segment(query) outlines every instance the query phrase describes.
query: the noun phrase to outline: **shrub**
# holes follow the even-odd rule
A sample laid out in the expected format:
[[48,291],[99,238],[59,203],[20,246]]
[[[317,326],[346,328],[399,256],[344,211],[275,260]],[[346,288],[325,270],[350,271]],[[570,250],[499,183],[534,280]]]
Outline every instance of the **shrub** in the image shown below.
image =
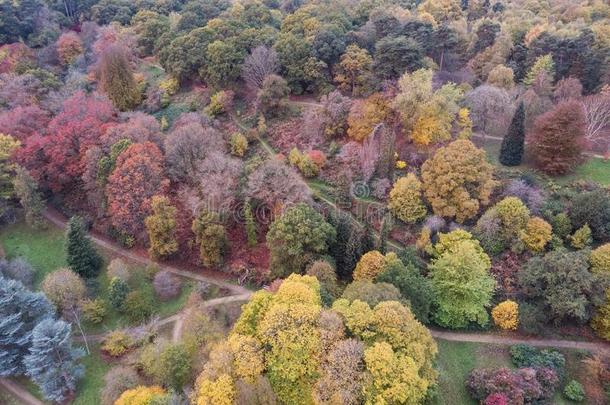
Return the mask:
[[507,396],[505,394],[499,393],[493,393],[488,396],[485,400],[484,405],[509,405],[509,401]]
[[116,330],[111,332],[105,336],[103,342],[102,340],[101,348],[103,351],[114,357],[120,357],[133,347],[134,342],[130,335],[125,332],[120,330]]
[[592,251],[590,259],[591,267],[591,271],[595,273],[606,274],[610,274],[610,243],[606,243]]
[[234,94],[233,91],[228,90],[224,90],[216,93],[211,97],[209,105],[205,108],[204,112],[211,117],[215,117],[224,113],[228,113],[232,110]]
[[70,31],[62,34],[57,41],[56,47],[58,56],[60,61],[63,65],[69,65],[73,63],[79,55],[83,54],[83,46],[82,42],[78,36],[74,31]]
[[565,397],[572,401],[577,402],[582,402],[585,398],[585,393],[582,384],[572,379],[565,387],[563,392]]
[[501,253],[506,249],[506,242],[502,232],[502,222],[495,209],[491,208],[484,213],[478,220],[473,230],[475,237],[480,241],[481,245],[487,253],[493,256],[499,255]]
[[120,258],[115,258],[108,264],[107,269],[107,276],[110,281],[115,277],[119,278],[126,282],[128,282],[131,276],[131,274],[126,263]]
[[239,157],[243,157],[247,151],[248,145],[248,140],[243,134],[239,133],[235,133],[231,135],[230,142],[231,154]]
[[389,199],[389,208],[396,217],[407,223],[414,223],[426,216],[427,210],[422,201],[421,187],[421,183],[414,173],[409,173],[408,175],[397,180],[390,192]]
[[592,232],[592,236],[598,241],[602,242],[610,239],[610,196],[606,190],[598,189],[593,191],[578,193],[572,198],[572,205],[569,214],[575,228],[580,228],[586,224],[590,226]]
[[547,318],[541,306],[527,303],[523,303],[519,305],[519,323],[520,329],[529,334],[537,335],[545,329],[545,325],[547,322]]
[[176,215],[177,209],[171,205],[168,198],[160,195],[152,196],[151,203],[152,213],[144,220],[150,244],[148,251],[153,258],[167,257],[175,253],[178,249],[178,243],[175,236],[176,222]]
[[136,371],[130,367],[120,365],[112,368],[108,371],[104,377],[104,387],[101,392],[101,399],[102,405],[113,405],[117,399],[121,396],[122,393],[135,387],[141,384],[141,380]]
[[521,235],[521,239],[527,248],[534,252],[544,252],[545,247],[552,237],[552,226],[542,219],[538,217],[534,217],[529,219],[525,228]]
[[305,274],[316,277],[321,286],[321,293],[323,300],[325,294],[329,295],[333,300],[339,296],[339,287],[337,283],[337,277],[336,272],[332,265],[324,260],[317,260],[308,266]]
[[380,283],[374,283],[368,280],[364,280],[360,281],[355,281],[349,284],[345,289],[341,297],[351,302],[355,300],[359,300],[367,303],[372,308],[381,302],[388,301],[402,301],[402,297],[400,291],[392,284],[382,282]]
[[513,241],[518,238],[521,232],[526,226],[530,216],[529,210],[523,202],[518,197],[506,197],[495,205],[494,207],[502,223],[502,232],[507,241]]
[[85,320],[90,322],[94,324],[100,324],[104,319],[107,313],[106,302],[99,298],[92,300],[85,300],[82,305],[83,316]]
[[161,397],[165,395],[165,391],[161,387],[157,386],[139,386],[135,388],[125,391],[121,395],[116,401],[114,405],[150,405],[153,400],[157,398]]
[[228,245],[228,241],[225,228],[222,224],[213,222],[209,219],[216,221],[216,217],[210,218],[209,213],[203,213],[193,220],[191,229],[196,236],[196,240],[199,247],[199,252],[200,258],[204,266],[209,267],[217,266],[221,264]]
[[515,366],[522,368],[526,367],[547,368],[553,369],[559,377],[563,376],[565,369],[565,357],[559,351],[551,349],[543,349],[541,350],[525,344],[517,344],[510,347],[511,360]]
[[605,304],[598,307],[595,315],[592,320],[591,325],[595,331],[597,335],[605,339],[610,341],[610,288],[607,288],[605,296]]
[[567,238],[571,233],[573,229],[571,220],[567,214],[562,212],[552,217],[551,221],[553,230],[553,233],[563,240]]
[[176,78],[172,77],[167,77],[166,79],[162,80],[159,84],[159,88],[166,94],[170,96],[176,94],[180,87],[179,82]]
[[518,325],[518,305],[515,301],[507,300],[500,303],[492,309],[492,316],[494,323],[502,329],[507,330],[516,330]]
[[170,300],[177,297],[180,293],[182,288],[182,280],[167,271],[160,271],[154,276],[153,285],[156,293],[159,298],[164,301]]
[[110,303],[113,308],[118,310],[122,310],[124,302],[128,294],[130,289],[126,282],[122,279],[118,277],[113,277],[110,282],[108,289],[108,298]]
[[383,255],[377,250],[373,250],[364,254],[360,259],[357,264],[353,273],[354,280],[374,280],[377,276],[383,272],[385,264],[385,259]]
[[286,81],[281,77],[274,74],[269,74],[264,80],[260,89],[257,93],[257,107],[259,111],[266,115],[276,116],[282,114],[286,108],[287,103],[286,103],[290,90]]
[[158,359],[158,374],[156,377],[166,385],[176,390],[181,390],[184,384],[187,383],[191,373],[191,359],[189,353],[183,344],[169,344],[162,350]]
[[476,369],[471,372],[466,383],[468,390],[475,399],[482,401],[492,394],[504,394],[508,399],[508,403],[513,404],[536,403],[550,399],[554,392],[559,381],[558,377],[553,370],[542,368],[526,368],[514,370],[506,368],[501,368],[497,369]]
[[123,304],[123,308],[126,314],[133,323],[140,322],[147,320],[154,312],[154,306],[152,294],[148,291],[140,290],[130,292],[126,297]]
[[572,247],[576,249],[583,249],[588,246],[592,244],[591,230],[587,223],[585,225],[575,231],[575,233],[569,237],[571,242]]
[[4,259],[0,259],[0,274],[8,278],[16,280],[28,287],[32,286],[34,271],[32,267],[23,257],[18,257],[9,261]]

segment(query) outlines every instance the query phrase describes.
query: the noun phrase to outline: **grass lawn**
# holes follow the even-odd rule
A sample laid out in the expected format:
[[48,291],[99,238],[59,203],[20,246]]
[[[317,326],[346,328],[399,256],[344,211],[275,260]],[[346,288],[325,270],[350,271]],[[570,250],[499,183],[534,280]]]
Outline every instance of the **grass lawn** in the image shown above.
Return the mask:
[[79,382],[77,389],[77,395],[75,399],[71,404],[74,405],[88,405],[100,403],[100,394],[104,384],[103,382],[103,378],[106,373],[112,366],[112,364],[106,363],[101,357],[98,345],[91,345],[91,355],[87,356],[82,359],[82,363],[85,367],[85,375]]
[[[515,368],[511,362],[509,352],[510,346],[448,341],[437,339],[439,352],[437,359],[437,368],[439,372],[439,392],[436,404],[477,405],[476,401],[472,399],[467,390],[465,383],[470,372],[475,368],[495,368],[504,367]],[[583,366],[581,362],[584,354],[573,350],[561,350],[566,359],[566,375],[565,382],[559,386],[553,399],[553,403],[557,405],[571,405],[575,403],[566,399],[562,393],[565,384],[574,379],[586,385],[585,377],[582,372]]]
[[465,383],[469,373],[475,368],[511,366],[509,354],[506,347],[486,344],[437,340],[439,352],[437,359],[437,368],[439,372],[439,395],[436,403],[439,405],[444,404],[449,404],[464,405],[468,404],[477,405],[476,401],[472,399],[466,389]]
[[[606,160],[593,157],[588,159],[582,164],[576,168],[574,172],[563,176],[555,177],[552,179],[561,184],[567,184],[579,180],[594,181],[603,185],[610,185],[610,160]],[[484,149],[487,153],[487,157],[489,162],[496,166],[501,166],[499,162],[499,154],[501,142],[493,139],[486,139],[484,143],[481,138],[475,138],[476,144]],[[513,168],[524,171],[530,171],[535,170],[528,162],[527,154],[522,164]]]
[[6,226],[0,229],[0,241],[8,258],[13,258],[21,256],[27,259],[34,268],[36,272],[34,278],[34,287],[38,287],[44,278],[46,274],[66,265],[64,247],[64,232],[51,224],[44,230],[34,230],[23,222],[19,222],[12,225]]

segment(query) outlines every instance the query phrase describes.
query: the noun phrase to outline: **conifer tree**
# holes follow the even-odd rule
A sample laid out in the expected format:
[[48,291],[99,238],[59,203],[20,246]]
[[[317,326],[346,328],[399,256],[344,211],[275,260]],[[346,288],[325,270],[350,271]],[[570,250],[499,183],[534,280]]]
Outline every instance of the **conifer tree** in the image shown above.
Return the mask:
[[24,374],[26,370],[22,359],[27,355],[31,342],[33,329],[38,322],[45,318],[53,316],[53,306],[42,293],[35,293],[27,290],[21,282],[0,276],[0,377],[17,376]]
[[84,355],[83,350],[72,348],[71,331],[70,325],[65,321],[48,318],[40,322],[33,330],[30,352],[25,358],[28,376],[38,385],[42,393],[47,400],[57,402],[63,402],[69,395],[75,391],[77,382],[84,374],[84,367],[76,362]]
[[98,275],[102,262],[102,259],[92,245],[90,240],[86,233],[82,218],[73,215],[68,224],[68,228],[66,238],[66,258],[68,265],[71,269],[82,277],[87,278],[92,278]]
[[247,236],[247,241],[249,246],[252,247],[257,244],[257,238],[256,225],[252,211],[251,205],[249,201],[247,201],[244,206],[244,217]]
[[169,198],[162,196],[153,196],[151,203],[153,214],[145,218],[145,224],[148,233],[150,246],[149,253],[151,256],[156,258],[169,256],[175,253],[178,249],[178,244],[175,237],[176,221],[176,208],[170,204]]
[[500,163],[506,166],[517,166],[521,163],[524,150],[525,130],[525,114],[524,103],[521,101],[513,117],[507,134],[503,139],[501,146],[499,159]]

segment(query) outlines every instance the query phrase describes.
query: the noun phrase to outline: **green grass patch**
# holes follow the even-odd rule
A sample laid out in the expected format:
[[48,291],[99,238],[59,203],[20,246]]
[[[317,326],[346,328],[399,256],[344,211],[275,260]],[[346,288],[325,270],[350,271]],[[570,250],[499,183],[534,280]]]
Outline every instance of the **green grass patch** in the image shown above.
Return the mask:
[[555,180],[562,184],[566,184],[578,180],[594,181],[603,185],[610,185],[610,160],[606,160],[599,158],[591,158],[575,169],[574,173],[559,177]]
[[64,246],[65,237],[63,231],[49,223],[45,230],[33,229],[23,222],[19,222],[14,224],[3,227],[0,231],[0,241],[8,258],[11,259],[21,256],[28,260],[35,270],[34,285],[37,288],[47,274],[59,268],[66,266],[66,262]]
[[77,388],[77,393],[76,397],[72,403],[72,405],[87,405],[100,403],[100,394],[104,385],[103,378],[107,371],[111,368],[111,364],[107,363],[101,358],[99,346],[90,344],[91,354],[82,358],[81,362],[85,367],[85,375],[79,382]]
[[469,404],[476,405],[477,403],[468,393],[465,383],[469,374],[473,369],[486,367],[490,368],[503,367],[512,367],[508,353],[508,347],[486,344],[448,341],[437,339],[439,351],[437,359],[437,368],[439,372],[439,390],[436,404]]

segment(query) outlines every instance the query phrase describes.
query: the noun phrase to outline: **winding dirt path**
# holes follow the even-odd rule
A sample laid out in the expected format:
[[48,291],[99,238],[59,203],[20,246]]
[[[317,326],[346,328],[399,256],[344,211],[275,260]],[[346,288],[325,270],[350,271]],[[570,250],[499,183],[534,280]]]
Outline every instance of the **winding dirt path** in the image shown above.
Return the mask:
[[555,339],[533,338],[501,336],[494,334],[455,332],[432,329],[429,330],[434,338],[450,341],[479,343],[505,345],[524,344],[539,347],[558,348],[580,350],[586,350],[599,353],[605,356],[610,356],[610,344],[601,342],[576,341],[568,340]]
[[[232,284],[218,278],[210,276],[206,276],[177,268],[166,264],[155,262],[147,257],[128,250],[112,242],[89,232],[90,239],[98,245],[109,251],[126,258],[144,265],[156,265],[161,269],[185,278],[210,283],[226,289],[237,295],[246,294],[250,291],[244,287],[238,285]],[[58,227],[65,229],[67,224],[67,219],[62,214],[51,208],[47,208],[43,214],[45,218]]]

